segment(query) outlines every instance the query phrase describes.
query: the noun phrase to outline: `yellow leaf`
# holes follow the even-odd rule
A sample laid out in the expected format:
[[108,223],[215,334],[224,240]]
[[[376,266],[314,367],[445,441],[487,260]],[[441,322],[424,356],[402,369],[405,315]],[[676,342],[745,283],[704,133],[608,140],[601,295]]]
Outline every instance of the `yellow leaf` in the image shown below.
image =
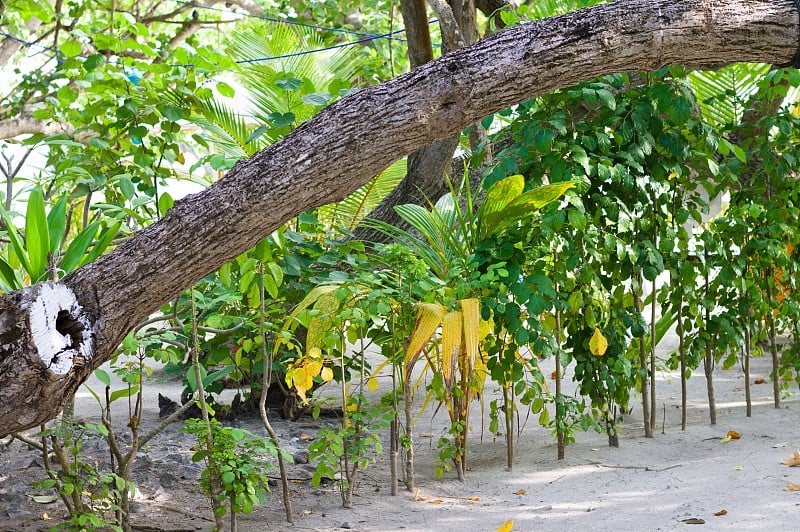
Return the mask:
[[594,332],[589,342],[589,347],[592,354],[598,357],[602,357],[605,353],[608,346],[608,342],[604,335],[600,331],[596,326]]
[[468,500],[469,504],[474,504],[480,501],[480,496],[473,496]]
[[325,382],[332,380],[334,375],[332,369],[329,367],[323,367],[320,373],[321,378]]
[[182,152],[177,155],[176,160],[181,164],[185,164],[186,161],[185,156]]
[[498,526],[497,532],[510,532],[512,529],[514,524],[513,520],[510,520],[505,523],[499,527]]
[[738,432],[734,431],[729,431],[727,434],[727,438],[729,438],[732,440],[737,440],[741,438],[742,434]]
[[784,489],[784,491],[793,492],[800,491],[800,484],[789,484],[791,485],[787,485]]
[[442,359],[441,364],[444,381],[447,388],[449,389],[452,382],[454,369],[459,357],[462,335],[462,314],[459,310],[454,310],[449,312],[444,316],[442,324]]
[[443,318],[445,310],[442,305],[430,303],[420,303],[418,306],[418,311],[415,328],[412,332],[408,347],[405,356],[405,366],[406,374],[410,374],[413,367],[419,356],[421,350],[430,339],[439,326]]
[[374,391],[378,390],[379,384],[376,378],[372,377],[367,380],[366,385],[369,390],[374,392]]
[[516,491],[515,490],[514,494],[519,495],[524,495],[526,494],[526,490],[524,489],[520,489]]
[[430,501],[430,503],[435,504],[442,504],[443,502],[443,500],[441,499],[434,499]]
[[465,353],[469,361],[470,371],[475,368],[478,355],[479,345],[481,339],[480,320],[480,302],[478,298],[461,299],[461,306],[463,318],[463,333]]
[[46,512],[42,514],[42,520],[49,520],[52,518]]
[[315,361],[310,361],[303,366],[307,375],[312,378],[320,374],[322,367],[322,363]]
[[735,471],[741,471],[743,470],[743,466],[738,465],[734,467]]

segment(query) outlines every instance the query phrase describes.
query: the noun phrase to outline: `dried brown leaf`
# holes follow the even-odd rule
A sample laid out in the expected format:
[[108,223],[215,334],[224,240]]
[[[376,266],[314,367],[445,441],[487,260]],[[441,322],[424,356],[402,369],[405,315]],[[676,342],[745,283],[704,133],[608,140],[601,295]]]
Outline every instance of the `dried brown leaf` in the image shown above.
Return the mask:
[[526,494],[526,490],[524,489],[520,489],[516,491],[515,490],[514,494],[519,495],[524,495]]
[[316,437],[308,433],[301,431],[299,438],[302,441],[314,441]]
[[723,516],[727,514],[728,513],[727,510],[723,509],[716,512],[715,511],[714,516]]
[[733,440],[737,440],[741,438],[743,434],[732,430],[727,432],[727,437]]
[[443,503],[443,500],[441,499],[434,499],[429,502],[432,504],[436,504],[438,505]]
[[790,467],[795,467],[800,466],[800,451],[795,451],[791,457],[786,460],[786,465]]
[[761,384],[766,384],[767,382],[767,380],[765,378],[761,377],[754,379],[754,384],[758,385]]
[[794,492],[800,491],[800,484],[790,484],[785,487],[783,491]]

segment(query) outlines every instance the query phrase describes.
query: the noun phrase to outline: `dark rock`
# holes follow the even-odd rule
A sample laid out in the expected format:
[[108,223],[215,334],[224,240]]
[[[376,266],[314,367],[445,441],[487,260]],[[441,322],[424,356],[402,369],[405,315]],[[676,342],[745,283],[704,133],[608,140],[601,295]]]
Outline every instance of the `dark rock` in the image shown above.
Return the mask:
[[31,514],[32,513],[17,505],[10,505],[6,508],[5,512],[9,518],[13,519],[23,517]]
[[352,525],[348,522],[343,522],[342,524],[341,522],[340,528],[345,529],[352,529]]
[[309,460],[309,452],[304,450],[305,451],[299,451],[293,454],[292,456],[294,464],[308,464]]
[[170,453],[163,459],[167,462],[168,462],[176,464],[181,464],[185,462],[184,459],[184,455],[180,453]]
[[178,481],[178,477],[169,472],[165,472],[160,475],[159,482],[160,486],[166,489],[169,489],[176,485]]
[[194,465],[182,465],[179,469],[179,478],[187,480],[195,480],[199,478],[201,474],[202,470],[200,466]]

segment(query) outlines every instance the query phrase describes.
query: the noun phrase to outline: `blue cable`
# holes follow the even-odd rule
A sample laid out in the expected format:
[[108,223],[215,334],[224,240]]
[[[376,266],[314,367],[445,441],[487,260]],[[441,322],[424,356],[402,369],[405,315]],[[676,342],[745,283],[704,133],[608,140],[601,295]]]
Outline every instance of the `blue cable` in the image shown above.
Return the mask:
[[[238,15],[262,20],[277,23],[327,31],[355,35],[363,37],[379,37],[379,35],[369,33],[361,32],[339,28],[328,27],[282,19],[260,15],[255,15],[245,12],[243,13],[211,6],[199,5],[191,1],[179,0],[173,0],[174,2],[196,8]],[[392,38],[390,39],[406,42],[406,39]]]

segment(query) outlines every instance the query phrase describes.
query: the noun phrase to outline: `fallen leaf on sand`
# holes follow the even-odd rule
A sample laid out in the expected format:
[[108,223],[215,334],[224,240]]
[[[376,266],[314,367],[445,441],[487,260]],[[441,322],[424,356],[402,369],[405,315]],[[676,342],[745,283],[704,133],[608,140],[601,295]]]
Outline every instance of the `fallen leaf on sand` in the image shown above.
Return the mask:
[[560,374],[560,375],[556,373],[555,369],[554,371],[551,372],[551,380],[556,380],[557,377],[563,377],[563,373]]
[[790,484],[785,487],[783,491],[794,492],[800,491],[800,484]]
[[42,514],[42,520],[49,520],[52,518],[46,512]]
[[761,377],[754,379],[754,384],[758,385],[761,384],[766,384],[767,382],[767,380],[765,378]]
[[519,495],[524,495],[526,494],[526,490],[524,489],[520,489],[516,491],[515,490],[514,494]]
[[443,500],[441,499],[434,499],[429,502],[432,504],[442,504],[443,502]]
[[37,495],[32,497],[32,500],[40,504],[48,504],[56,502],[58,499],[58,495]]
[[740,386],[738,386],[733,388],[733,391],[738,392],[740,392],[744,390],[744,388]]
[[743,470],[743,466],[739,465],[735,466],[734,470],[737,471],[741,471]]
[[787,459],[785,463],[786,463],[787,466],[792,467],[800,466],[800,451],[795,451],[791,457]]
[[422,432],[419,435],[419,437],[428,438],[432,438],[434,434],[430,433]]
[[312,435],[305,432],[301,431],[299,438],[302,441],[314,441],[316,437]]
[[731,441],[740,439],[742,436],[742,434],[738,432],[734,431],[728,431],[726,437],[719,441],[722,443],[726,443]]
[[683,519],[682,522],[686,524],[705,524],[705,520],[698,518],[689,518],[687,519]]
[[509,532],[512,530],[513,526],[513,520],[510,520],[498,527],[497,532]]
[[714,516],[723,516],[727,514],[728,513],[727,510],[723,509],[719,511],[714,513]]
[[480,497],[479,496],[476,496],[472,497],[468,500],[469,504],[474,504],[480,501]]

